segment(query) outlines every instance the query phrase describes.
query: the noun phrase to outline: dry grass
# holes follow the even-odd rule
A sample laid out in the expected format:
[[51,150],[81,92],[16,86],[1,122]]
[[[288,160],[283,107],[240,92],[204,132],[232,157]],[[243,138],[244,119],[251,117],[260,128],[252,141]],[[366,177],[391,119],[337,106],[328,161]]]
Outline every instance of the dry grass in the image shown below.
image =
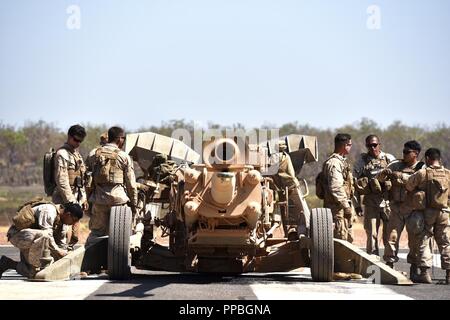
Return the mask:
[[[18,206],[36,196],[44,196],[44,194],[41,186],[21,187],[12,188],[0,186],[0,244],[7,244],[6,233],[9,227],[12,216],[14,215]],[[366,235],[363,226],[363,222],[362,218],[358,218],[357,222],[355,222],[353,227],[354,231],[354,244],[360,247],[365,247],[366,243]],[[80,243],[84,244],[89,234],[89,217],[85,217],[81,220],[80,237]],[[317,198],[312,192],[307,198],[308,205],[312,208],[322,206],[322,201]],[[407,247],[407,237],[406,232],[403,232],[401,240],[401,247]]]

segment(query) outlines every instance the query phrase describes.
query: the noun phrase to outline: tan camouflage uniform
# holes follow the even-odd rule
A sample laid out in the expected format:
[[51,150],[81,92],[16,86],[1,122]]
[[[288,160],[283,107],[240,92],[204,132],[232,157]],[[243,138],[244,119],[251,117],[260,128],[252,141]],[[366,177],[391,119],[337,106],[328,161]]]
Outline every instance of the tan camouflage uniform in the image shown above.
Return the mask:
[[324,176],[325,184],[324,207],[331,209],[333,215],[334,227],[334,237],[339,239],[346,240],[353,243],[352,219],[354,215],[354,209],[352,215],[344,215],[344,208],[353,208],[352,202],[353,186],[353,178],[350,166],[346,158],[334,152],[326,161],[324,165]]
[[[450,270],[450,236],[449,215],[448,210],[442,210],[430,208],[421,211],[424,217],[424,228],[422,233],[418,235],[419,250],[418,255],[419,261],[418,266],[421,267],[432,268],[432,253],[430,249],[430,239],[434,236],[436,242],[441,256],[441,266],[443,270]],[[418,171],[409,178],[406,184],[406,189],[412,192],[416,190],[427,192],[426,183],[426,170],[425,168]],[[445,170],[448,179],[450,182],[450,170],[446,169],[441,166],[431,166],[432,170]]]
[[[78,150],[74,150],[69,144],[65,143],[61,148],[59,148],[55,156],[55,177],[56,187],[52,197],[52,202],[56,204],[63,204],[71,202],[79,203],[83,207],[87,199],[84,185],[80,187],[76,186],[76,177],[81,177],[79,179],[84,182],[84,177],[86,169],[83,159]],[[71,237],[69,245],[73,245],[77,243],[79,238],[80,222],[77,221],[71,228]]]
[[52,204],[44,204],[31,208],[34,212],[36,220],[36,225],[32,228],[24,229],[19,231],[12,225],[8,231],[7,236],[10,242],[21,251],[21,260],[17,265],[17,272],[27,277],[33,277],[35,273],[40,267],[40,259],[47,243],[51,254],[56,261],[61,255],[62,250],[57,243],[64,239],[65,235],[64,228],[59,218],[59,207]]
[[[133,161],[128,154],[118,149],[117,145],[113,143],[109,143],[97,150],[104,150],[108,152],[117,152],[117,160],[115,161],[118,170],[122,172],[123,181],[115,183],[98,183],[95,179],[95,172],[93,182],[94,186],[94,190],[89,200],[93,205],[89,226],[91,232],[87,242],[89,243],[98,237],[108,235],[109,231],[109,225],[110,211],[112,206],[124,205],[129,202],[131,206],[136,206],[137,202],[137,186],[135,177]],[[95,166],[96,160],[91,158],[88,162],[94,165],[93,171],[96,170]]]
[[388,244],[385,248],[383,259],[390,264],[398,261],[399,243],[402,231],[405,227],[408,234],[408,242],[409,252],[407,258],[407,262],[413,265],[417,265],[418,253],[418,235],[422,232],[424,223],[422,213],[414,210],[412,202],[411,194],[407,191],[405,187],[407,179],[415,172],[418,162],[408,167],[403,161],[399,161],[391,165],[389,168],[400,177],[396,178],[390,178],[392,185],[389,195],[391,212],[387,228]]
[[[359,180],[355,187],[359,194],[364,195],[363,199],[364,211],[364,228],[367,236],[366,249],[367,253],[379,255],[379,246],[378,242],[379,236],[379,229],[382,221],[382,240],[385,248],[388,244],[387,226],[389,217],[389,203],[386,184],[382,183],[378,185],[382,189],[373,188],[373,180],[372,172],[386,168],[389,163],[396,161],[393,155],[381,152],[377,158],[372,157],[369,153],[362,153],[354,167],[354,176]],[[362,184],[366,186],[360,190],[357,189]]]
[[292,201],[295,212],[295,216],[288,215],[288,223],[295,226],[299,225],[300,229],[297,231],[300,233],[306,234],[306,229],[309,228],[310,217],[305,215],[301,199],[301,193],[298,189],[300,186],[298,179],[296,177],[295,172],[290,156],[285,152],[281,152],[277,154],[279,155],[278,163],[279,167],[278,172],[274,177],[274,181],[277,185],[279,187],[288,189],[288,198]]

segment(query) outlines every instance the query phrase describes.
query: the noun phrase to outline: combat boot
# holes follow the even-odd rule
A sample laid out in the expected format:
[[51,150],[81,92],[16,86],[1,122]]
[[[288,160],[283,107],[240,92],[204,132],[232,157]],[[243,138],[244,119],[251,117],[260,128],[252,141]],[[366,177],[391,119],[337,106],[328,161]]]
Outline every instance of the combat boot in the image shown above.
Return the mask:
[[8,270],[11,269],[16,269],[18,263],[8,257],[4,256],[3,255],[0,259],[0,278],[1,278],[3,273]]
[[414,283],[420,283],[431,284],[432,282],[432,280],[427,268],[426,267],[422,267],[420,268],[421,272],[413,280]]
[[410,279],[414,282],[418,275],[418,269],[417,265],[413,264],[411,264],[410,269]]
[[445,282],[447,286],[448,285],[450,284],[450,269],[446,270],[446,278]]

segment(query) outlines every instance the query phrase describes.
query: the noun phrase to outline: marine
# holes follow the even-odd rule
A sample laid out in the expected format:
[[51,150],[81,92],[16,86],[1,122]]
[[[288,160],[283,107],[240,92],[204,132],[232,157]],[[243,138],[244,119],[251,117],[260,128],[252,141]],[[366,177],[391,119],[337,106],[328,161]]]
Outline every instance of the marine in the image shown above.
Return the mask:
[[64,231],[67,227],[79,221],[83,214],[82,208],[76,203],[68,203],[64,205],[59,205],[40,199],[42,200],[31,201],[23,205],[13,219],[13,224],[9,229],[7,233],[8,241],[21,251],[21,261],[17,262],[5,256],[0,257],[0,279],[4,271],[10,269],[14,269],[22,275],[32,279],[41,268],[41,259],[47,248],[55,261],[67,255],[67,251],[64,247],[66,232]]
[[109,225],[110,211],[113,206],[129,205],[134,213],[136,211],[137,201],[137,187],[132,158],[122,150],[125,142],[125,133],[123,129],[119,127],[111,127],[108,131],[108,143],[103,146],[98,148],[87,162],[92,164],[92,179],[93,191],[89,200],[93,205],[89,224],[90,234],[87,240],[86,246],[95,242],[98,237],[108,235],[109,231]]
[[432,237],[436,240],[441,257],[441,268],[446,271],[445,285],[450,283],[450,238],[449,215],[449,199],[450,171],[441,165],[441,153],[439,149],[435,148],[430,148],[425,153],[426,168],[421,169],[409,177],[406,184],[406,189],[415,194],[420,210],[424,218],[424,227],[422,233],[418,235],[419,250],[418,250],[420,274],[417,274],[413,281],[420,283],[432,283],[431,277],[428,270],[432,267],[432,254],[430,248],[430,241]]
[[390,165],[389,168],[384,169],[377,179],[382,183],[386,181],[390,181],[393,187],[389,190],[390,212],[390,216],[387,228],[388,243],[385,249],[383,258],[388,266],[394,268],[394,263],[398,262],[399,243],[401,235],[405,227],[408,234],[408,242],[409,252],[407,257],[407,261],[410,265],[410,274],[411,280],[416,275],[418,262],[418,237],[423,229],[423,214],[415,210],[412,199],[412,194],[406,190],[406,183],[409,177],[424,166],[424,163],[418,161],[418,157],[421,151],[421,146],[415,139],[404,143],[403,155],[403,159]]
[[355,188],[359,197],[363,196],[364,214],[364,228],[367,236],[366,251],[370,254],[379,255],[379,231],[381,223],[382,229],[381,238],[385,247],[388,245],[387,228],[390,210],[389,205],[388,192],[391,186],[389,181],[379,183],[375,176],[397,159],[394,156],[381,150],[381,145],[379,137],[375,135],[368,135],[365,140],[367,152],[361,154],[354,167],[354,176],[357,180]]
[[293,203],[293,212],[288,211],[286,215],[288,219],[287,224],[289,227],[287,231],[289,241],[290,240],[296,240],[301,234],[307,237],[310,223],[310,216],[308,208],[302,197],[302,192],[299,190],[300,184],[296,176],[292,161],[287,151],[287,146],[285,140],[281,140],[277,143],[279,152],[275,154],[277,159],[276,160],[278,167],[278,172],[273,178],[275,183],[278,188],[288,193],[288,197]]
[[[83,126],[78,125],[74,125],[69,128],[67,136],[67,141],[56,152],[54,163],[54,175],[56,186],[52,196],[52,202],[56,204],[77,203],[82,207],[85,212],[88,208],[85,186],[85,176],[86,168],[82,157],[78,149],[86,136],[86,132]],[[78,242],[80,225],[78,222],[72,225],[70,242],[66,245],[71,248]]]
[[324,192],[324,207],[329,208],[332,212],[334,224],[334,238],[345,240],[351,243],[353,239],[352,221],[355,214],[354,206],[352,199],[354,191],[352,169],[347,157],[352,147],[351,135],[343,133],[338,133],[335,137],[334,142],[335,146],[333,154],[323,163],[323,177],[321,178]]

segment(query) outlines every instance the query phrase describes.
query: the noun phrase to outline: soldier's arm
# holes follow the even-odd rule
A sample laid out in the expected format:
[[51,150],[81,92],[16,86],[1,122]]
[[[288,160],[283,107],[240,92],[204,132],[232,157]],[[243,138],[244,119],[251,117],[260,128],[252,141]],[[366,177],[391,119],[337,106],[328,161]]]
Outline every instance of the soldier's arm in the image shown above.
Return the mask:
[[64,158],[62,154],[58,152],[56,155],[55,164],[55,178],[56,188],[58,192],[62,197],[64,203],[72,202],[76,202],[75,196],[73,195],[72,190],[69,183],[68,168],[68,160]]
[[336,162],[339,160],[331,159],[328,165],[328,184],[330,188],[330,191],[335,200],[340,203],[342,208],[350,207],[347,196],[344,186],[344,181],[342,169],[339,163]]
[[78,243],[79,239],[80,227],[80,222],[78,221],[74,223],[71,228],[71,236],[70,241],[68,244],[69,247],[73,247],[74,245]]
[[426,171],[425,169],[421,169],[413,174],[406,180],[405,187],[408,191],[412,192],[413,191],[423,182],[425,177]]
[[137,204],[137,197],[138,199],[137,190],[137,185],[134,170],[133,160],[128,156],[127,155],[125,166],[125,173],[124,177],[128,195],[130,199],[131,205],[136,206]]
[[56,216],[57,218],[57,213],[56,209],[46,206],[42,206],[38,216],[38,226],[40,230],[45,230],[48,236],[49,240],[48,246],[50,251],[54,254],[61,255],[61,250],[58,246],[54,238],[53,231],[53,226],[55,222]]

